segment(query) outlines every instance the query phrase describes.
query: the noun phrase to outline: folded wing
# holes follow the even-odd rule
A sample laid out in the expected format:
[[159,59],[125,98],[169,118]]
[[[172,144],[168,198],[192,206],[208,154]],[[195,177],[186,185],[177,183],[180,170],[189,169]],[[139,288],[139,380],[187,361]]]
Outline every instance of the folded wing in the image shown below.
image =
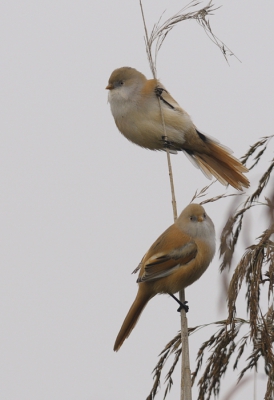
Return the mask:
[[168,276],[172,273],[179,268],[181,268],[195,258],[197,253],[197,247],[194,241],[190,241],[166,253],[160,252],[154,254],[145,261],[144,268],[144,272],[138,278],[137,282],[142,282],[149,281],[157,279]]

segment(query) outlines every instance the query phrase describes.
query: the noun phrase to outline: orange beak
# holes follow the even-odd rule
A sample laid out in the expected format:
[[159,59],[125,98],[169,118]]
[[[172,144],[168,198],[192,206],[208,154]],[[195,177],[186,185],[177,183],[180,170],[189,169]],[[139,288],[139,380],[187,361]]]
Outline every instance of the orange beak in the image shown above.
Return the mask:
[[112,84],[108,84],[105,89],[110,90],[114,89],[113,88],[113,85]]
[[204,221],[204,217],[203,216],[199,216],[198,219],[199,222],[203,222]]

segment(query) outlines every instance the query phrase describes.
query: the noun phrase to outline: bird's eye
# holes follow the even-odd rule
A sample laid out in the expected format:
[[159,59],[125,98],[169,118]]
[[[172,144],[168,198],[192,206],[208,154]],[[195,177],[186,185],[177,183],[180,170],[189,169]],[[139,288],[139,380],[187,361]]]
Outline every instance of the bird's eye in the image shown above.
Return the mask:
[[190,216],[190,220],[193,221],[194,219],[194,217],[192,216]]
[[205,220],[207,216],[205,212],[203,215],[203,216]]
[[120,80],[119,83],[121,86],[125,83],[124,82],[123,80]]

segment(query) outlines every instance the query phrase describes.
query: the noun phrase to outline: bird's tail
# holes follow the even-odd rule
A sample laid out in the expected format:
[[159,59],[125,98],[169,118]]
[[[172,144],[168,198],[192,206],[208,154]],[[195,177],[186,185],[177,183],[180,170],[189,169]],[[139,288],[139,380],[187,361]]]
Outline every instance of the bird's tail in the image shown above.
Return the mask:
[[249,181],[243,173],[248,172],[248,169],[237,159],[231,155],[231,151],[212,139],[204,135],[197,132],[206,146],[207,150],[206,152],[193,151],[184,150],[187,155],[202,171],[208,178],[212,178],[212,175],[221,183],[225,185],[229,184],[239,190],[243,190],[243,187],[248,188],[250,184]]
[[122,345],[125,339],[128,337],[135,326],[141,314],[147,303],[151,298],[152,296],[145,293],[141,293],[139,290],[136,297],[127,315],[117,336],[114,346],[114,351],[118,351],[119,349]]

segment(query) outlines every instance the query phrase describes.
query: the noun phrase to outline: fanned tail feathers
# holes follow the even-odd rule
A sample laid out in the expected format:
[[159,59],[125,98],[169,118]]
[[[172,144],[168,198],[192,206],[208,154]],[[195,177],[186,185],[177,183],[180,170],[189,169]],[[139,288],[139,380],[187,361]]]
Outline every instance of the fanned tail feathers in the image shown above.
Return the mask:
[[207,153],[203,152],[194,151],[190,153],[186,151],[189,159],[191,157],[194,162],[202,171],[208,178],[212,178],[212,174],[221,184],[225,185],[229,184],[239,190],[243,190],[243,187],[248,188],[250,184],[248,179],[242,174],[248,172],[248,169],[238,160],[233,156],[229,152],[225,147],[211,139],[206,136],[204,142],[206,144],[208,151]]

